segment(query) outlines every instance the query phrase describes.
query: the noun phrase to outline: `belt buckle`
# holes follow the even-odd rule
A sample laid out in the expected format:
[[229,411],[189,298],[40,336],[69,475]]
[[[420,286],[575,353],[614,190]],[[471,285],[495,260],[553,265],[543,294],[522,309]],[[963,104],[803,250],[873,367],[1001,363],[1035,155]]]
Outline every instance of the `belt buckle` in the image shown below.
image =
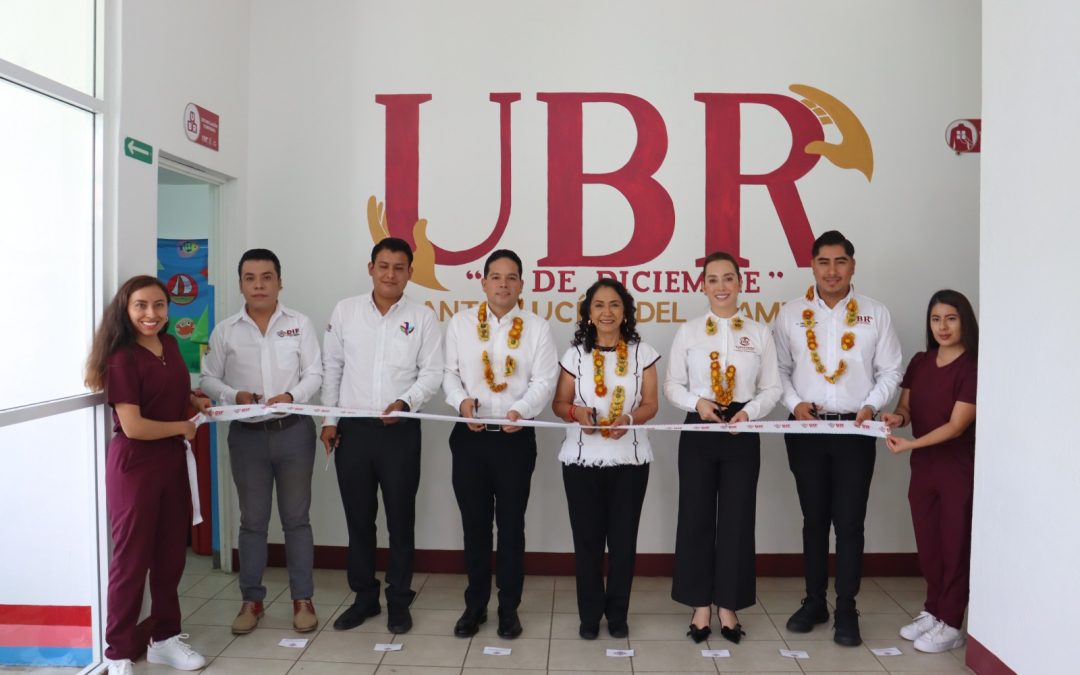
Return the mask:
[[496,424],[484,424],[484,430],[488,432],[502,432],[502,425]]

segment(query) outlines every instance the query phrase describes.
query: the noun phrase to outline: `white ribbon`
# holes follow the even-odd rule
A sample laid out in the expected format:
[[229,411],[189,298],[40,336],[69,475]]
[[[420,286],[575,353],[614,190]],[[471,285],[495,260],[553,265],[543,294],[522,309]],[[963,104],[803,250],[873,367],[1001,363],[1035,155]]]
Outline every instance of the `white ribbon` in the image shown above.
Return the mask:
[[[308,416],[329,416],[341,418],[365,418],[396,417],[448,422],[553,428],[583,427],[577,423],[522,419],[512,420],[501,418],[468,418],[457,416],[415,412],[393,412],[385,415],[382,411],[288,403],[278,403],[270,406],[259,404],[210,407],[205,413],[198,414],[190,420],[197,425],[209,422],[241,420],[271,414],[294,414]],[[782,421],[759,421],[732,423],[686,423],[619,425],[623,429],[639,429],[653,431],[668,431],[737,432],[786,434],[790,433],[811,434],[854,435],[885,438],[890,430],[882,421],[869,421],[857,426],[854,421],[816,420],[812,421],[786,420]]]
[[[188,477],[193,509],[193,519],[192,524],[197,525],[202,523],[201,508],[198,487],[196,461],[190,443],[184,439],[186,454],[186,462]],[[193,422],[200,416],[198,415],[192,419]]]

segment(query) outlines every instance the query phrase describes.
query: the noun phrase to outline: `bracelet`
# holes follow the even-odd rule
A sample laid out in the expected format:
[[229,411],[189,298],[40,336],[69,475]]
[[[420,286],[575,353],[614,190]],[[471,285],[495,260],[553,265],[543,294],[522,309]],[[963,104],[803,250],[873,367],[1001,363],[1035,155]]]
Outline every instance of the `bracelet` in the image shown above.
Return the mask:
[[635,425],[634,424],[634,420],[631,413],[623,413],[623,415],[627,416],[629,419],[629,426]]
[[568,409],[567,418],[567,422],[572,422],[576,421],[575,412],[576,408],[575,404],[571,403]]

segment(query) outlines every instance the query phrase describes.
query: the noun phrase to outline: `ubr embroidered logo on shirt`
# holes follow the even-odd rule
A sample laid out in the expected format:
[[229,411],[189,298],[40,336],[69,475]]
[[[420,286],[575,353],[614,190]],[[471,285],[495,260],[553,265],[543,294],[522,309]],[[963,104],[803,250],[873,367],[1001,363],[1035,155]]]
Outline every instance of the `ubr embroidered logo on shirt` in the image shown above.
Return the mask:
[[738,343],[735,347],[736,351],[743,352],[753,352],[754,348],[751,340],[748,336],[744,336],[739,339]]
[[406,335],[410,335],[414,331],[416,326],[407,321],[399,327],[402,332]]

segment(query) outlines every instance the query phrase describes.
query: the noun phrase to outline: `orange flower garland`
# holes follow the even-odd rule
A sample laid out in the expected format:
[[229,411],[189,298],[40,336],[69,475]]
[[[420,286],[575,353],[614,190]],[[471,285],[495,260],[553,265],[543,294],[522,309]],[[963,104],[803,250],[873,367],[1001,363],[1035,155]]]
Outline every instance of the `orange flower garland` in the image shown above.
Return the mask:
[[[826,369],[817,351],[818,345],[815,332],[813,328],[816,324],[813,310],[808,308],[803,311],[803,318],[806,331],[807,343],[815,370],[825,378],[829,383],[834,384],[843,374],[846,370],[846,362],[841,358],[836,369],[831,375],[826,375]],[[853,328],[857,323],[858,311],[858,304],[853,296],[846,305],[845,324]],[[842,350],[849,351],[855,346],[855,334],[851,331],[846,331],[841,337],[840,345]],[[807,292],[807,300],[812,300],[814,296],[812,285]]]
[[[610,426],[622,415],[625,401],[625,389],[621,386],[616,386],[614,390],[608,416],[597,422],[602,427]],[[597,349],[593,349],[593,356],[595,392],[598,397],[606,397],[607,389],[604,379],[604,366],[605,362],[604,353]],[[624,377],[628,371],[628,348],[625,340],[620,340],[616,347],[616,359],[615,375]],[[601,435],[607,439],[611,433],[606,429],[601,429]]]
[[[490,389],[496,393],[504,391],[509,385],[505,382],[496,384],[494,371],[491,365],[488,353],[485,349],[482,353],[482,359],[484,367],[484,376]],[[485,342],[490,339],[490,329],[487,320],[487,305],[485,301],[480,306],[478,312],[478,321],[477,330],[480,341]],[[515,349],[519,347],[523,329],[523,318],[514,316],[508,337],[507,344],[510,349]],[[516,361],[508,354],[504,363],[503,373],[505,377],[509,377],[516,371]]]
[[[717,331],[717,324],[710,315],[706,321],[705,329],[706,335],[711,336],[716,335]],[[730,320],[733,329],[740,330],[743,326],[743,319],[736,314]]]
[[724,371],[723,382],[721,378],[719,358],[719,352],[713,350],[710,354],[710,371],[711,387],[715,395],[717,402],[724,406],[730,405],[733,399],[736,373],[736,367],[730,363]]

